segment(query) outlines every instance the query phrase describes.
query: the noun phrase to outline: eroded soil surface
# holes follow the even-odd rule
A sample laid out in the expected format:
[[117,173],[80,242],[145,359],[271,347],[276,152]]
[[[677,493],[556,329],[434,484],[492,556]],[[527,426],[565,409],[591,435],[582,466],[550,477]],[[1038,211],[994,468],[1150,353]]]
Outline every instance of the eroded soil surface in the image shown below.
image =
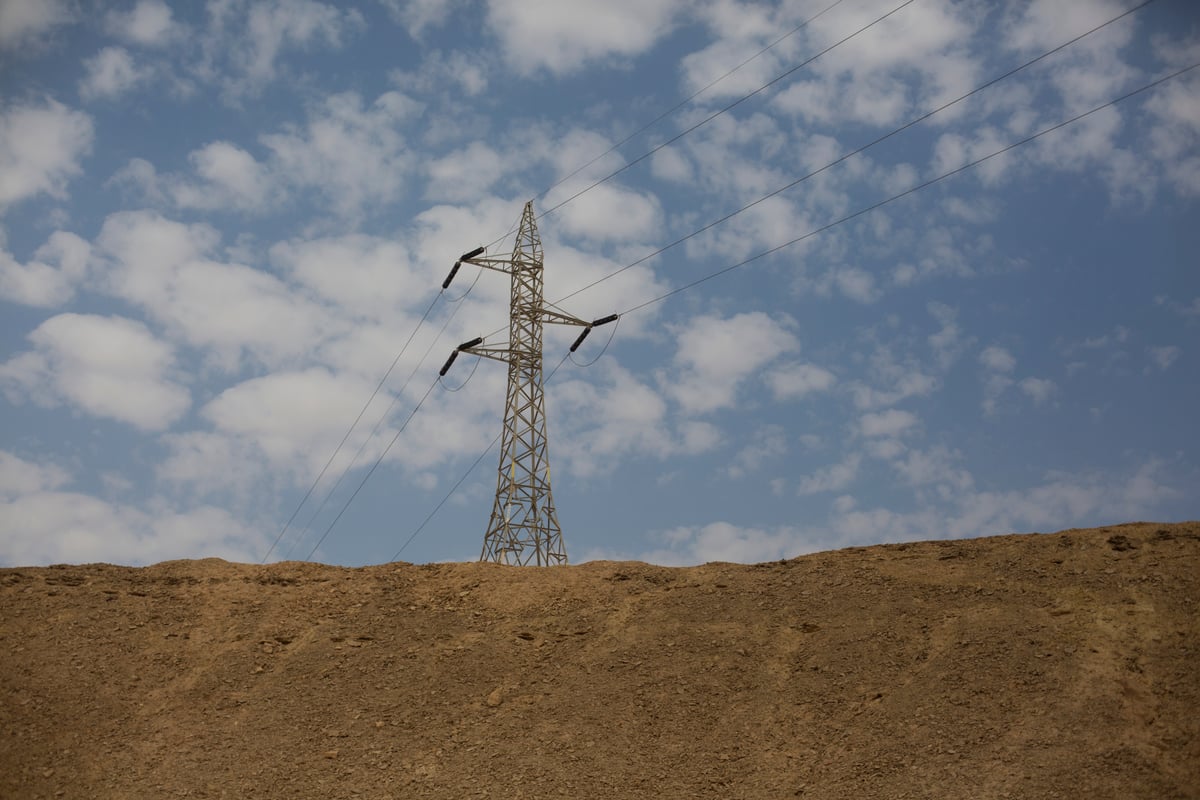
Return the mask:
[[545,570],[474,564],[384,565],[354,570],[293,561],[262,567],[206,559],[136,568],[101,565],[0,569],[0,797],[7,798],[812,798],[1200,798],[1200,524],[1138,524],[1099,529],[859,548],[752,566],[722,564],[676,569],[607,561]]

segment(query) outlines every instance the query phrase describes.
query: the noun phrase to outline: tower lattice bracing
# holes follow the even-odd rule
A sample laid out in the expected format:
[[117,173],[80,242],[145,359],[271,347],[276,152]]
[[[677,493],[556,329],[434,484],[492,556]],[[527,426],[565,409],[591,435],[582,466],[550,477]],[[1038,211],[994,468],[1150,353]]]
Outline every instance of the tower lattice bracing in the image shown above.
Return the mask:
[[525,205],[511,258],[484,257],[482,248],[463,255],[442,287],[447,287],[463,262],[510,274],[511,278],[509,340],[506,346],[487,346],[478,338],[456,348],[442,370],[443,376],[460,351],[508,363],[508,384],[495,498],[480,560],[507,564],[547,566],[567,563],[567,555],[551,489],[543,382],[543,326],[547,323],[579,326],[585,329],[572,347],[573,351],[593,327],[617,319],[615,315],[591,323],[546,307],[543,296],[543,252],[531,201]]

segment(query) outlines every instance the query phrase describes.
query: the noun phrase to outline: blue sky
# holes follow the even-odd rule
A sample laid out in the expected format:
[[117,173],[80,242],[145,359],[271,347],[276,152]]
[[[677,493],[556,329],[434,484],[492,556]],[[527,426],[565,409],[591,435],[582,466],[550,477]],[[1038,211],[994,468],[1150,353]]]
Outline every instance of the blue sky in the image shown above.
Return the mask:
[[[357,565],[402,560],[471,560],[478,556],[496,482],[494,450],[451,492],[500,429],[504,366],[462,358],[440,386],[435,373],[455,344],[505,327],[508,279],[466,267],[443,297],[437,291],[456,256],[509,232],[532,197],[540,214],[625,165],[629,168],[540,218],[548,300],[557,300],[814,171],[813,177],[564,301],[563,308],[586,319],[624,311],[796,238],[799,242],[627,315],[585,345],[546,385],[555,499],[570,559],[635,558],[666,564],[767,560],[849,545],[1200,517],[1200,270],[1200,69],[1188,72],[867,213],[804,236],[1200,61],[1200,12],[1191,0],[1158,0],[847,160],[827,165],[1136,6],[1133,2],[605,0],[383,0],[330,4],[307,0],[215,0],[193,3],[0,0],[0,564],[106,561],[133,564],[188,557],[263,558],[398,354],[396,366],[271,555]],[[826,53],[637,163],[639,157],[828,48]],[[576,330],[547,329],[546,372],[559,363]],[[707,86],[682,108],[610,151],[656,117]]]

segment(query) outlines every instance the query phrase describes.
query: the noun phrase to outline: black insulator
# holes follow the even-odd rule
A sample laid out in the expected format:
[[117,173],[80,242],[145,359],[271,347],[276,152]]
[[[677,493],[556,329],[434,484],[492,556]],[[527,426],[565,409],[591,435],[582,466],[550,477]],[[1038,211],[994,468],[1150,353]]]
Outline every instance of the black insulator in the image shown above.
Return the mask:
[[442,285],[443,290],[447,289],[459,270],[461,265],[461,261],[456,261]]
[[579,335],[570,348],[570,352],[574,353],[590,333],[592,329],[592,326],[587,326]]
[[591,327],[599,326],[615,321],[619,318],[619,314],[614,314],[598,319],[591,323]]
[[439,372],[439,376],[442,377],[446,374],[456,359],[459,353],[459,349],[455,349],[451,354]]
[[483,337],[478,337],[474,339],[459,345],[458,349],[459,351],[469,349],[483,343]]
[[485,247],[481,246],[476,249],[462,255],[460,260],[468,260],[482,254],[485,250]]

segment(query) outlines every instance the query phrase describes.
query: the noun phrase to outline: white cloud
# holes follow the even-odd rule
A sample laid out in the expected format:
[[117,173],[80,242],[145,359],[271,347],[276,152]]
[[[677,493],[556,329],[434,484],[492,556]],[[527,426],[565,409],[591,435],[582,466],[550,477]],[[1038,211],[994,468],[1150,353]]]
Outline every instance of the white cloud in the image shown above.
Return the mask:
[[131,506],[112,504],[86,494],[49,491],[37,491],[0,503],[0,565],[33,565],[59,563],[113,562],[134,565],[142,565],[170,559],[216,557],[237,561],[256,561],[267,547],[265,534],[222,509],[209,506],[150,513]]
[[271,152],[272,170],[277,180],[325,196],[340,215],[358,214],[365,205],[393,200],[403,186],[402,181],[415,167],[415,157],[408,151],[401,130],[419,110],[419,105],[399,92],[385,92],[367,107],[357,93],[349,92],[329,96],[311,110],[305,127],[289,126],[284,132],[262,136],[261,141]]
[[842,491],[849,487],[857,476],[861,461],[861,456],[855,453],[850,453],[841,462],[821,469],[801,479],[798,488],[797,493],[801,495],[809,495],[826,492],[833,492]]
[[726,472],[732,478],[739,478],[757,470],[765,461],[775,459],[787,453],[787,437],[784,429],[777,425],[766,425],[755,431],[750,442],[736,454]]
[[[484,54],[458,51],[451,52],[433,51],[425,57],[417,70],[409,72],[394,70],[389,73],[389,79],[398,87],[406,92],[444,96],[447,86],[455,86],[468,97],[477,97],[489,86],[489,62]],[[440,8],[449,8],[451,3],[433,0],[433,4]]]
[[84,61],[86,73],[79,86],[80,95],[86,99],[105,98],[115,97],[133,88],[148,77],[149,73],[137,67],[128,51],[120,47],[106,47],[94,56]]
[[88,115],[71,109],[52,99],[37,104],[13,105],[0,112],[0,211],[15,202],[43,193],[58,199],[66,198],[66,185],[70,178],[82,172],[80,161],[90,150],[93,137],[92,120]]
[[1058,388],[1053,380],[1031,377],[1027,377],[1020,381],[1019,388],[1038,406],[1044,405],[1057,394]]
[[5,450],[0,450],[0,499],[6,499],[42,491],[56,489],[70,482],[70,474],[59,466],[51,464],[45,465],[27,461]]
[[911,450],[906,453],[904,458],[894,461],[892,465],[901,478],[909,485],[915,487],[933,487],[939,500],[949,500],[971,489],[974,484],[974,479],[969,471],[959,465],[963,458],[960,453],[940,445],[927,450]]
[[85,275],[91,246],[73,233],[58,231],[51,235],[45,244],[38,249],[29,263],[21,264],[8,252],[0,248],[0,297],[15,302],[36,307],[56,307],[71,299],[77,285]]
[[[336,374],[322,368],[311,368],[302,371],[280,372],[242,382],[224,391],[205,406],[201,413],[222,434],[256,446],[275,467],[297,464],[302,479],[316,475],[345,433],[346,422],[355,418],[372,389],[367,380]],[[374,419],[387,397],[377,397],[372,409],[364,417]],[[355,447],[363,441],[369,429],[360,429],[349,445]],[[351,449],[334,468],[340,470],[355,450]],[[376,456],[386,442],[375,442]]]
[[785,527],[770,530],[738,526],[722,521],[696,527],[681,527],[651,535],[669,547],[644,554],[640,557],[647,562],[666,565],[687,565],[711,562],[754,563],[794,556],[801,552],[801,537],[796,529]]
[[454,10],[465,5],[465,0],[379,0],[390,12],[393,17],[404,26],[414,39],[420,37],[427,28],[442,26]]
[[675,332],[679,345],[674,360],[676,370],[668,382],[667,391],[688,414],[705,413],[732,406],[735,402],[739,385],[781,354],[797,350],[800,344],[788,328],[790,321],[781,324],[762,312],[749,312],[725,318],[713,315],[702,315],[693,318]]
[[272,177],[264,166],[246,151],[227,141],[215,141],[189,154],[189,160],[201,182],[196,183],[181,179],[169,182],[169,190],[176,204],[182,207],[212,210],[232,208],[253,211],[264,211],[272,191]]
[[252,97],[277,78],[281,56],[290,50],[306,50],[322,47],[337,49],[353,34],[363,27],[363,19],[357,11],[343,11],[332,5],[308,0],[256,0],[252,2],[209,3],[209,27],[205,44],[211,53],[228,54],[232,71],[224,80],[226,89],[233,98]]
[[1010,373],[1015,369],[1016,361],[1009,351],[999,346],[989,346],[980,353],[979,362],[989,371],[1005,373]]
[[266,365],[279,366],[304,356],[334,323],[328,313],[269,273],[243,265],[212,259],[220,237],[215,230],[202,224],[184,225],[151,212],[119,212],[107,217],[97,240],[97,251],[110,263],[105,275],[107,291],[143,308],[146,313],[189,344],[202,350],[211,364],[227,370],[236,369],[247,355]]
[[1065,4],[1054,0],[1032,0],[1028,3],[1010,7],[1011,16],[1001,30],[1009,47],[1022,50],[1039,51],[1053,47],[1102,23],[1125,10],[1113,0],[1091,0],[1083,2]]
[[1200,136],[1200,82],[1193,76],[1179,78],[1166,85],[1157,88],[1144,107],[1156,120],[1151,135],[1153,155],[1162,166],[1165,179],[1184,197],[1200,197],[1200,155],[1197,155]]
[[428,273],[414,267],[408,248],[397,242],[361,234],[350,234],[341,236],[293,240],[277,244],[270,249],[271,262],[282,267],[298,281],[316,292],[320,298],[335,303],[341,311],[363,318],[385,320],[431,296],[436,286]]
[[660,459],[682,454],[695,454],[711,450],[721,440],[718,431],[709,424],[695,421],[678,421],[673,425],[666,401],[654,388],[637,380],[634,375],[609,358],[592,369],[600,374],[591,381],[568,379],[553,387],[554,407],[569,408],[571,413],[555,423],[556,434],[565,446],[555,449],[555,458],[563,459],[569,472],[575,476],[586,477],[611,472],[625,459],[642,456]]
[[140,0],[137,4],[126,12],[112,10],[106,15],[105,26],[110,33],[127,42],[150,47],[161,47],[168,44],[182,34],[182,27],[174,21],[170,7],[161,0]]
[[4,0],[0,5],[0,49],[16,48],[25,45],[55,27],[72,21],[73,17],[68,3],[63,0]]
[[949,306],[935,302],[929,302],[926,309],[942,326],[938,332],[929,336],[928,341],[940,368],[947,371],[974,341],[965,337],[957,321],[957,310]]
[[883,436],[894,437],[908,430],[917,425],[919,421],[915,415],[910,412],[894,409],[881,412],[864,414],[859,420],[858,427],[861,434],[867,437],[878,437]]
[[782,401],[798,399],[810,394],[829,390],[836,381],[836,376],[828,370],[813,364],[794,362],[773,368],[766,377],[766,382],[771,389],[776,400]]
[[[850,121],[879,126],[893,126],[917,111],[940,105],[969,90],[981,66],[967,51],[975,23],[975,12],[962,5],[941,0],[909,6],[837,47],[812,65],[807,73],[811,78],[796,80],[774,98],[774,103],[783,111],[824,123]],[[886,8],[846,5],[814,26],[811,39],[813,49],[824,48],[878,18]],[[906,74],[920,77],[914,86],[898,77]]]
[[466,200],[488,192],[491,186],[506,172],[505,157],[483,142],[475,141],[463,148],[431,161],[427,166],[430,182],[426,189],[427,196],[439,200]]
[[874,385],[869,385],[861,380],[850,383],[856,408],[866,410],[889,407],[911,397],[928,396],[939,386],[938,378],[926,373],[924,367],[913,357],[898,356],[894,351],[897,343],[879,344],[868,361],[869,376]]
[[1167,346],[1154,346],[1147,348],[1147,353],[1153,366],[1160,371],[1167,371],[1182,353],[1181,347],[1171,345]]
[[73,314],[61,314],[44,322],[28,336],[35,349],[0,366],[0,382],[12,397],[30,396],[35,402],[48,405],[64,401],[91,415],[120,421],[145,431],[163,430],[186,412],[190,404],[189,391],[168,377],[175,361],[172,349],[157,338],[140,322],[119,317]]
[[[858,267],[841,266],[830,269],[808,283],[819,296],[828,297],[836,291],[845,297],[860,303],[867,304],[875,302],[881,295],[874,278],[871,274]],[[798,286],[805,286],[805,282],[800,282]]]
[[488,0],[488,22],[501,43],[506,58],[520,72],[527,75],[542,69],[558,74],[571,72],[589,63],[636,55],[648,49],[669,30],[674,15],[681,5],[678,0],[520,0]]
[[555,213],[565,231],[593,241],[609,241],[652,240],[662,228],[662,210],[656,198],[651,195],[641,193],[610,183],[597,186]]

